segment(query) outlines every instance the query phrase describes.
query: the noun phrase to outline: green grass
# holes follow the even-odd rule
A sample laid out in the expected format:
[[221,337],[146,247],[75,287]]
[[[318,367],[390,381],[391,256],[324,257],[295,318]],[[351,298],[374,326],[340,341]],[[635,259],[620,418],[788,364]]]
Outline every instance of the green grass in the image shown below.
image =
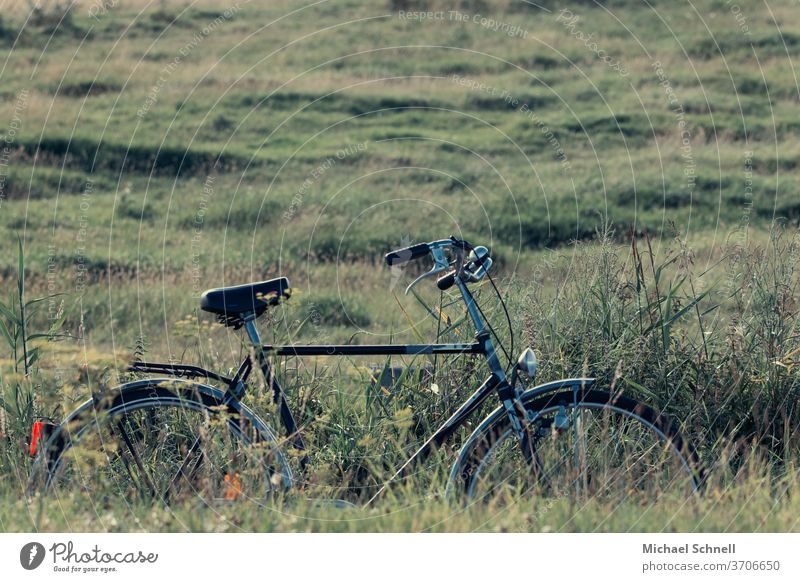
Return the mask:
[[367,508],[334,508],[319,502],[302,500],[277,507],[261,507],[248,504],[227,504],[209,508],[190,503],[176,507],[132,503],[118,509],[101,511],[94,507],[68,499],[57,503],[35,500],[29,504],[13,495],[0,499],[0,525],[5,531],[146,532],[509,532],[798,532],[797,499],[788,492],[796,490],[797,483],[782,483],[775,487],[766,482],[754,480],[702,498],[689,500],[666,497],[656,501],[612,507],[591,501],[582,504],[566,498],[554,501],[523,499],[510,506],[480,505],[464,509],[445,502],[412,496]]
[[[344,517],[300,505],[302,515],[332,515],[334,529],[677,529],[794,529],[792,492],[797,457],[797,223],[800,217],[796,104],[800,94],[792,71],[800,40],[794,2],[740,3],[749,31],[745,35],[725,2],[538,2],[545,10],[515,1],[461,1],[457,9],[519,26],[528,35],[509,37],[470,21],[402,19],[397,10],[452,9],[440,1],[368,3],[335,0],[301,10],[294,2],[251,2],[224,13],[229,4],[130,0],[92,18],[92,2],[78,1],[67,17],[44,11],[29,19],[19,3],[4,11],[0,26],[0,144],[9,144],[0,173],[0,301],[9,306],[18,281],[17,236],[25,246],[27,298],[50,296],[28,322],[33,331],[45,331],[63,315],[63,341],[44,344],[39,361],[27,376],[0,350],[4,460],[0,528],[225,529],[305,530],[329,527],[311,518],[289,523],[256,514],[239,524],[176,507],[182,521],[165,522],[160,508],[136,507],[114,526],[94,521],[92,510],[74,501],[75,523],[66,523],[48,506],[34,521],[12,498],[28,467],[21,452],[33,414],[60,417],[94,389],[115,384],[132,350],[145,337],[148,358],[203,362],[225,372],[243,353],[238,339],[196,310],[202,289],[286,274],[298,292],[263,328],[269,341],[419,341],[433,337],[435,326],[402,290],[403,281],[380,263],[384,251],[456,234],[490,246],[510,302],[518,344],[532,344],[542,360],[541,380],[590,373],[649,400],[682,420],[707,462],[719,469],[720,500],[693,501],[671,521],[669,500],[656,503],[648,520],[637,520],[641,500],[615,511],[559,500],[539,524],[525,520],[540,509],[512,512],[481,506],[461,515],[436,501],[423,511],[400,511],[422,492]],[[290,384],[293,399],[313,388],[304,419],[320,447],[319,469],[340,480],[365,478],[357,460],[372,440],[387,437],[352,369],[377,362],[318,360]],[[387,418],[407,408],[420,412],[420,431],[451,410],[476,376],[468,363],[446,362],[443,399],[409,382],[391,401]],[[735,503],[752,494],[775,512],[736,516]],[[741,472],[748,450],[769,458],[773,474]],[[626,76],[608,66],[577,36],[580,31],[625,66]],[[558,15],[562,7],[579,16],[572,31]],[[330,433],[327,414],[352,432]],[[691,135],[690,149],[681,150],[682,121]],[[768,487],[739,482],[744,474]]]

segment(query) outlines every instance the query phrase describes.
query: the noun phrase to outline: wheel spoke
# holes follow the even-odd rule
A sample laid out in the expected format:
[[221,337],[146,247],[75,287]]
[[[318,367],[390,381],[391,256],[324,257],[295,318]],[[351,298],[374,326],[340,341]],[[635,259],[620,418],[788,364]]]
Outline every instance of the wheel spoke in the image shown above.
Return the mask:
[[129,457],[125,452],[123,448],[117,447],[115,453],[117,457],[122,463],[127,473],[131,480],[131,482],[139,488],[141,479],[138,477],[131,466],[131,460],[130,462]]
[[198,455],[194,459],[194,463],[188,475],[184,472],[193,458],[193,454],[200,449],[201,437],[198,436],[195,440],[187,454],[183,462],[171,480],[164,497],[165,500],[169,500],[170,495],[173,490],[177,490],[177,487],[182,477],[191,485],[198,468],[202,464],[203,456],[202,450],[200,450]]
[[[155,497],[157,493],[155,486],[142,461],[135,447],[123,425],[124,419],[122,419],[116,423],[116,428],[120,433],[134,460],[134,462],[140,471],[141,477],[144,481],[146,486],[149,490],[152,497]],[[130,472],[128,463],[126,466]]]
[[469,456],[464,457],[456,474],[463,475],[466,493],[481,498],[501,495],[512,501],[521,494],[537,492],[543,496],[577,495],[585,499],[599,497],[617,503],[633,495],[651,496],[668,490],[695,491],[699,486],[699,469],[695,456],[689,458],[673,444],[681,436],[652,411],[628,398],[620,405],[606,393],[595,393],[578,401],[571,392],[560,397],[541,398],[537,406],[529,403],[527,437],[521,444],[507,421],[501,417],[492,425],[488,425],[481,437],[482,446],[466,444]]
[[154,396],[152,392],[124,399],[119,405],[98,416],[88,410],[85,423],[72,422],[68,443],[53,462],[38,466],[44,481],[33,474],[30,479],[53,491],[75,490],[90,497],[93,503],[112,503],[134,491],[144,499],[153,499],[161,495],[160,500],[167,503],[182,491],[195,496],[207,503],[235,500],[243,490],[248,492],[248,498],[264,498],[271,488],[270,476],[274,474],[291,475],[292,471],[286,459],[276,447],[277,439],[272,431],[256,422],[250,423],[247,435],[240,432],[240,426],[229,422],[222,406],[213,401],[199,402],[194,391],[184,399],[172,394]]
[[573,445],[574,473],[575,492],[578,499],[580,497],[581,492],[580,488],[581,468],[579,448],[580,437],[579,434],[579,428],[578,409],[576,405],[573,409],[572,428],[574,447]]
[[533,476],[532,480],[538,483],[544,490],[548,490],[550,486],[545,469],[543,460],[537,450],[537,444],[541,440],[538,434],[539,425],[527,421],[524,433],[524,437],[521,446],[526,465],[530,468]]

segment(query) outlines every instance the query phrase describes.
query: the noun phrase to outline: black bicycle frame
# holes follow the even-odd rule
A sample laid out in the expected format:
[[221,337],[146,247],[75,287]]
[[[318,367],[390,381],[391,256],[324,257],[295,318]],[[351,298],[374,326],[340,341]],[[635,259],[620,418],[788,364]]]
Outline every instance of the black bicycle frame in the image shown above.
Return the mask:
[[[296,449],[305,451],[306,447],[280,385],[268,360],[268,355],[285,356],[366,356],[383,355],[486,354],[485,344],[479,341],[473,343],[427,344],[347,345],[262,345],[262,349],[256,354],[263,377],[272,390],[274,401],[278,404],[280,416],[288,438]],[[401,478],[408,467],[418,460],[425,457],[434,449],[442,445],[469,416],[505,381],[492,374],[420,447],[393,475],[373,497],[370,502],[377,497],[389,486]],[[129,368],[132,372],[166,374],[171,376],[191,378],[205,378],[227,384],[226,397],[239,399],[243,396],[245,382],[252,368],[251,357],[246,356],[233,378],[227,377],[197,366],[151,362],[133,362]],[[255,327],[246,323],[248,334],[255,340],[258,336]],[[301,466],[307,465],[308,459],[305,455],[301,460]]]
[[485,354],[482,344],[476,342],[468,344],[398,344],[376,345],[295,345],[279,346],[265,345],[261,348],[266,352],[271,352],[278,356],[360,356],[383,355],[425,355],[448,354]]
[[[496,392],[509,415],[513,426],[519,437],[523,439],[520,414],[515,405],[517,394],[506,378],[505,372],[500,364],[489,332],[484,325],[474,299],[461,278],[457,275],[454,280],[461,293],[477,331],[475,343],[426,344],[350,345],[263,345],[255,324],[256,313],[240,315],[265,381],[270,386],[288,437],[296,449],[305,451],[306,447],[281,387],[270,364],[268,356],[361,356],[396,355],[482,354],[486,359],[492,374],[487,379],[425,442],[394,474],[368,502],[372,502],[388,487],[402,477],[408,467],[416,461],[426,456],[435,448],[443,444],[468,417],[483,404],[492,392]],[[203,377],[227,383],[226,400],[242,398],[245,390],[245,381],[252,368],[251,357],[247,356],[232,379],[195,366],[139,362],[132,364],[130,371],[160,373],[186,377]],[[304,468],[309,461],[305,454],[300,462]]]

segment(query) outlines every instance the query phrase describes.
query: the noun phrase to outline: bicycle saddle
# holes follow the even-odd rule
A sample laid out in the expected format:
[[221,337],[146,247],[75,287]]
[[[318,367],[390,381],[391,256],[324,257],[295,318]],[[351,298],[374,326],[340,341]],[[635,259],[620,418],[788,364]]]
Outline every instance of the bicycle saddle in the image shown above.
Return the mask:
[[229,287],[207,290],[202,294],[200,306],[203,310],[218,315],[221,322],[227,325],[239,326],[243,323],[242,316],[249,313],[253,313],[257,316],[263,314],[267,307],[277,305],[281,299],[290,297],[291,291],[287,277],[283,277],[265,281]]

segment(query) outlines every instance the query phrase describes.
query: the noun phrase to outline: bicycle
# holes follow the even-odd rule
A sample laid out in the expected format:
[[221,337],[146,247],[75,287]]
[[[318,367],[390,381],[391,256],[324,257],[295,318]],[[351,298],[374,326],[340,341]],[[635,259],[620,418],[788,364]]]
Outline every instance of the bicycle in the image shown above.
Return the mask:
[[[420,282],[435,276],[438,288],[464,304],[465,315],[475,330],[474,341],[466,343],[363,345],[263,345],[255,320],[292,293],[286,278],[205,291],[200,306],[228,327],[245,330],[254,357],[247,355],[231,378],[198,366],[136,361],[128,370],[154,376],[125,383],[107,394],[86,401],[58,425],[35,424],[31,448],[36,458],[29,485],[32,490],[62,491],[77,488],[93,496],[109,490],[167,501],[183,496],[201,496],[207,501],[247,497],[259,499],[290,489],[309,463],[305,441],[270,361],[271,356],[338,356],[470,354],[484,356],[490,375],[366,502],[373,502],[407,474],[409,467],[443,445],[495,393],[500,405],[487,415],[462,443],[448,476],[445,492],[449,497],[480,498],[509,494],[612,496],[640,492],[650,495],[676,489],[689,493],[701,489],[705,475],[697,453],[668,417],[634,398],[598,388],[595,378],[566,378],[531,387],[539,364],[533,351],[527,347],[512,366],[502,366],[495,342],[500,342],[469,288],[487,277],[507,314],[505,304],[490,275],[492,260],[488,249],[452,237],[393,251],[384,256],[387,265],[396,266],[430,257],[434,265],[408,285],[407,293]],[[242,403],[253,367],[260,369],[286,434],[282,439],[262,417]]]

